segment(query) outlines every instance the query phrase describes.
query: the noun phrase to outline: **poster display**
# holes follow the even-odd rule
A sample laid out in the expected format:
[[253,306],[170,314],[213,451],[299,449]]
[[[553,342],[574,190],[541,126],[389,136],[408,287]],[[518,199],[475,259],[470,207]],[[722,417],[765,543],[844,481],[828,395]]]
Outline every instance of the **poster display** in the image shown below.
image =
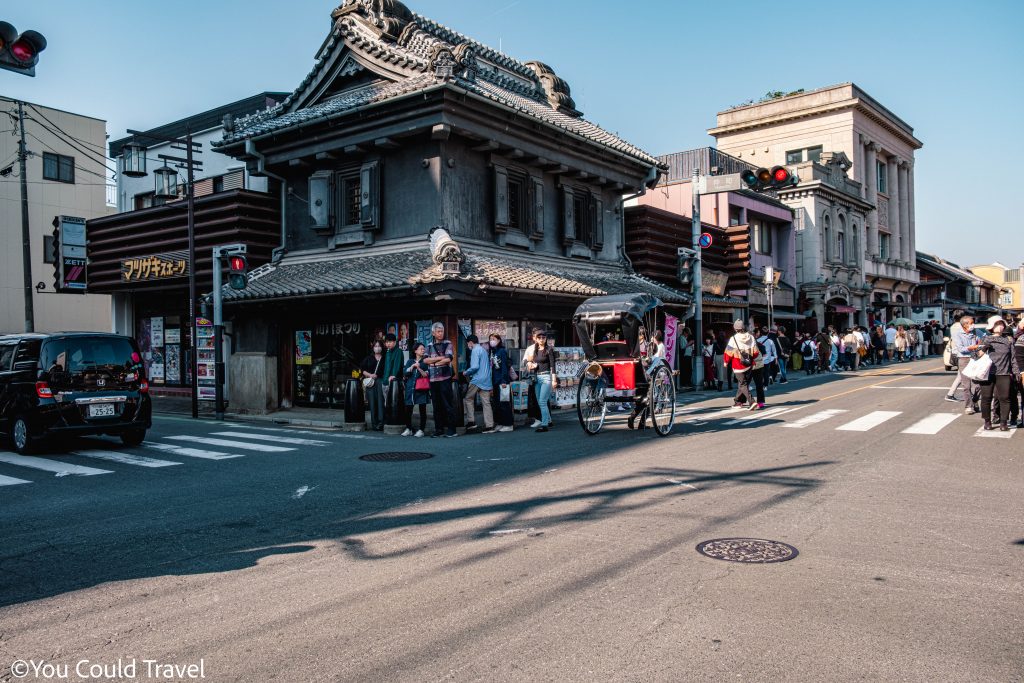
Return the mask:
[[177,344],[181,344],[181,330],[176,327],[171,327],[164,330],[164,339],[165,345]]
[[164,346],[164,321],[163,317],[152,317],[150,325],[151,335],[151,345],[154,349],[159,348]]
[[555,369],[558,380],[558,387],[553,393],[552,400],[558,407],[566,407],[575,406],[578,382],[587,363],[583,347],[556,347],[558,358]]
[[[180,345],[176,344],[168,344],[165,348],[165,376],[167,383],[172,383],[177,384],[181,382],[181,359],[180,355],[181,349]],[[168,330],[169,332],[178,330]]]
[[433,323],[433,320],[415,320],[416,340],[428,346],[432,342],[431,327]]
[[165,365],[163,352],[163,348],[152,350],[152,355],[147,376],[152,383],[160,384],[164,383],[165,375]]
[[480,320],[478,319],[473,321],[473,333],[476,334],[482,343],[486,344],[488,339],[491,334],[498,334],[504,341],[507,335],[507,325],[505,321],[495,320]]
[[295,361],[296,365],[312,365],[312,330],[299,330],[295,332]]
[[215,368],[214,330],[213,323],[209,320],[201,317],[196,319],[197,331],[197,369],[198,399],[203,400],[214,400],[216,391],[215,384]]

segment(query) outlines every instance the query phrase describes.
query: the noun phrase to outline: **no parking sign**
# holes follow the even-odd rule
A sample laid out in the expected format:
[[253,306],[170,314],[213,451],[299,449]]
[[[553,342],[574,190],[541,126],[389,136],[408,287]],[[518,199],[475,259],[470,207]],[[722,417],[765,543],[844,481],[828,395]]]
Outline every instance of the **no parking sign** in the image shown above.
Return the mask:
[[711,246],[713,241],[712,234],[705,232],[700,235],[698,243],[700,247],[705,249]]

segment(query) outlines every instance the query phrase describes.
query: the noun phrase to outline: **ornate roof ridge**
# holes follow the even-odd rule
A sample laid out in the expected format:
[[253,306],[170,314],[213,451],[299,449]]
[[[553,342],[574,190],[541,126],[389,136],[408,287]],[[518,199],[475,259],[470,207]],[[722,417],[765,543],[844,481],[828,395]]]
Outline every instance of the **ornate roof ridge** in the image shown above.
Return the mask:
[[461,44],[468,44],[478,51],[479,55],[499,65],[531,80],[536,82],[536,74],[526,64],[467,36],[436,21],[417,13],[412,12],[413,20],[424,29],[453,46]]

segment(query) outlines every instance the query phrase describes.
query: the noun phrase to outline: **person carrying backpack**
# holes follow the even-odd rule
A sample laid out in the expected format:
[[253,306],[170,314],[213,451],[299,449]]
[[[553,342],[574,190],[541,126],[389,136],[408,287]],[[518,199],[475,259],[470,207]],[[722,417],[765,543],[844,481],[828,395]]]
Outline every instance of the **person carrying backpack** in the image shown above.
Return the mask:
[[[743,320],[736,320],[734,324],[734,333],[727,345],[724,356],[725,362],[732,370],[736,376],[737,390],[734,402],[734,407],[739,407],[747,404],[750,410],[756,410],[764,407],[763,365],[760,360],[761,354],[753,335],[746,331]],[[755,403],[750,393],[749,383],[752,378],[755,382],[757,391],[757,402]]]
[[816,374],[818,370],[817,343],[809,335],[805,334],[800,349],[803,360],[803,367],[806,375]]

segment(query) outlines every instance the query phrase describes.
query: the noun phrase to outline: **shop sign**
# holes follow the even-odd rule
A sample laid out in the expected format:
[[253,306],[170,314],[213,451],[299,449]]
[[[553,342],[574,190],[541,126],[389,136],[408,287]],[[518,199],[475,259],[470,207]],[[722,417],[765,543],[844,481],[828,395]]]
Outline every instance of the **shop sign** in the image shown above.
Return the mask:
[[121,259],[121,270],[123,282],[139,282],[188,276],[188,260],[186,251],[177,251],[145,256]]
[[86,229],[86,222],[84,218],[68,216],[58,216],[55,221],[59,237],[60,252],[57,263],[58,271],[58,283],[60,291],[75,291],[84,292],[87,288]]
[[833,285],[828,288],[826,294],[826,301],[837,298],[843,299],[849,303],[850,301],[850,292],[849,288],[843,285],[837,284],[838,285]]
[[315,332],[318,336],[333,335],[358,334],[361,332],[361,323],[323,323],[317,325]]
[[710,294],[718,296],[725,296],[728,283],[728,274],[720,271],[702,268],[702,287],[704,294]]

